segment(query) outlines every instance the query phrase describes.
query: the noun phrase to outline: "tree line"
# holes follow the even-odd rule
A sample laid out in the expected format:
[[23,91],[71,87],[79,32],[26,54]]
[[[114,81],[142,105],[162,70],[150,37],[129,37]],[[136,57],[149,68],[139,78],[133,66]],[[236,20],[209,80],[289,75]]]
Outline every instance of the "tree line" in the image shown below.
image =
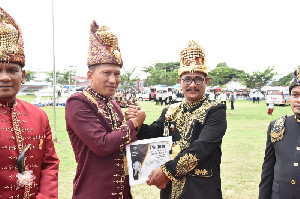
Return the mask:
[[[251,74],[247,73],[243,70],[239,70],[235,68],[230,67],[224,62],[218,64],[215,68],[208,72],[211,79],[210,84],[212,86],[221,86],[221,87],[230,81],[236,79],[238,79],[248,87],[246,88],[260,88],[267,84],[275,86],[288,86],[292,76],[292,72],[276,81],[272,80],[277,73],[274,71],[274,67],[269,67],[263,71],[255,71]],[[143,68],[142,71],[148,75],[144,81],[144,86],[161,85],[171,86],[178,83],[178,69],[181,63],[177,62],[170,62],[166,63],[158,63]],[[136,66],[134,69],[128,70],[123,71],[120,84],[124,90],[128,90],[137,81],[141,79],[137,76],[133,74],[136,70]],[[74,84],[75,80],[76,70],[66,70],[56,72],[57,83],[63,85]],[[35,79],[35,72],[28,70],[26,73],[26,81],[30,81]],[[52,71],[47,73],[48,77],[44,80],[47,82],[53,82],[53,75]]]
[[[62,71],[56,71],[56,80],[57,84],[66,85],[73,85],[75,82],[76,71],[73,69],[71,70],[65,69]],[[25,80],[28,82],[30,81],[34,81],[36,78],[36,73],[32,71],[28,70],[26,70]],[[47,72],[47,76],[45,80],[47,82],[53,82],[53,72]]]
[[[263,71],[254,71],[251,75],[243,70],[239,70],[235,68],[230,67],[224,62],[218,64],[213,70],[209,71],[209,75],[211,79],[210,86],[221,86],[221,87],[230,81],[236,79],[238,79],[248,87],[246,88],[260,88],[267,84],[275,86],[288,86],[292,76],[292,73],[289,74],[281,78],[277,81],[273,80],[274,76],[278,73],[274,71],[274,67],[269,67]],[[167,63],[156,63],[155,65],[146,67],[142,70],[148,75],[145,81],[145,85],[148,86],[152,85],[163,84],[168,86],[172,86],[178,82],[178,77],[177,70],[180,64],[179,62],[171,62]]]

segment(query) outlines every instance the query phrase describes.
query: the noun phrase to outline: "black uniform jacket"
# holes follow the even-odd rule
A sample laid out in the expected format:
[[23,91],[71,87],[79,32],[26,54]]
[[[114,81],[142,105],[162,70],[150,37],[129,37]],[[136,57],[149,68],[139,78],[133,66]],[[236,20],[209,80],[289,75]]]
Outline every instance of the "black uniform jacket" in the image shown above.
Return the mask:
[[214,102],[210,102],[205,98],[191,104],[184,102],[176,104],[164,109],[159,119],[150,125],[143,125],[138,134],[138,139],[158,137],[162,137],[165,130],[165,128],[172,137],[174,145],[172,151],[174,158],[161,166],[164,172],[171,180],[166,189],[161,190],[161,198],[180,198],[191,199],[195,198],[216,199],[222,198],[220,173],[221,155],[221,143],[227,127],[225,105]]
[[[290,116],[288,117],[283,117],[279,119],[271,122],[268,129],[266,146],[264,162],[262,166],[262,170],[261,181],[259,187],[259,199],[300,199],[300,128],[299,117],[298,119],[294,116]],[[277,127],[273,128],[277,121]]]

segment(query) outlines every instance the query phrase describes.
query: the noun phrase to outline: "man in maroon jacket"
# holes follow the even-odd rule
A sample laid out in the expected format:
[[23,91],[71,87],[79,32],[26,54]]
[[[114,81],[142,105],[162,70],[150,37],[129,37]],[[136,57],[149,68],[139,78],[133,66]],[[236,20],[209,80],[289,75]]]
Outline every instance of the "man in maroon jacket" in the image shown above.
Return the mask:
[[0,122],[0,198],[7,199],[35,199],[53,199],[58,198],[58,175],[59,161],[56,155],[52,138],[51,130],[47,116],[45,112],[37,107],[22,100],[17,99],[16,96],[20,89],[21,83],[25,83],[25,70],[23,70],[25,63],[25,59],[22,35],[20,28],[12,17],[0,7]]
[[120,70],[123,64],[118,44],[118,39],[106,26],[99,27],[94,20],[91,25],[89,54],[88,57],[88,64],[89,70],[87,74],[90,84],[84,91],[73,95],[69,98],[66,104],[66,123],[68,132],[78,165],[76,174],[73,185],[73,199],[117,199],[122,198],[126,199],[131,198],[124,149],[125,145],[137,140],[136,135],[136,128],[142,124],[146,117],[144,111],[139,111],[137,117],[126,122],[123,117],[122,111],[117,103],[111,99],[115,92],[120,82]]

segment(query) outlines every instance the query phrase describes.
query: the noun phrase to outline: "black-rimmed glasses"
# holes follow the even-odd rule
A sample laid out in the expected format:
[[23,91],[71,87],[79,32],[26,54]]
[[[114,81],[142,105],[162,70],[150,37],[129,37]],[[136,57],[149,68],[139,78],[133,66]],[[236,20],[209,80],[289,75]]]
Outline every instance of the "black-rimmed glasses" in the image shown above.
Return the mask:
[[186,78],[182,79],[183,83],[184,84],[189,85],[194,81],[196,85],[201,85],[204,81],[206,79],[204,79],[200,77],[195,77],[197,78]]

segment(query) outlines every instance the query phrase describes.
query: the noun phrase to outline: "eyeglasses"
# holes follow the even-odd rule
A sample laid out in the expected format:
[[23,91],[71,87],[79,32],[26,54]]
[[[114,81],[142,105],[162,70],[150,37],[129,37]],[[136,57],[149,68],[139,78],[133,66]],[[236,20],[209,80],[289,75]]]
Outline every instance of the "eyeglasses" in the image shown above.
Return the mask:
[[201,85],[204,81],[206,79],[204,79],[200,77],[195,77],[197,78],[188,78],[182,79],[183,83],[184,84],[189,85],[194,81],[196,85]]

